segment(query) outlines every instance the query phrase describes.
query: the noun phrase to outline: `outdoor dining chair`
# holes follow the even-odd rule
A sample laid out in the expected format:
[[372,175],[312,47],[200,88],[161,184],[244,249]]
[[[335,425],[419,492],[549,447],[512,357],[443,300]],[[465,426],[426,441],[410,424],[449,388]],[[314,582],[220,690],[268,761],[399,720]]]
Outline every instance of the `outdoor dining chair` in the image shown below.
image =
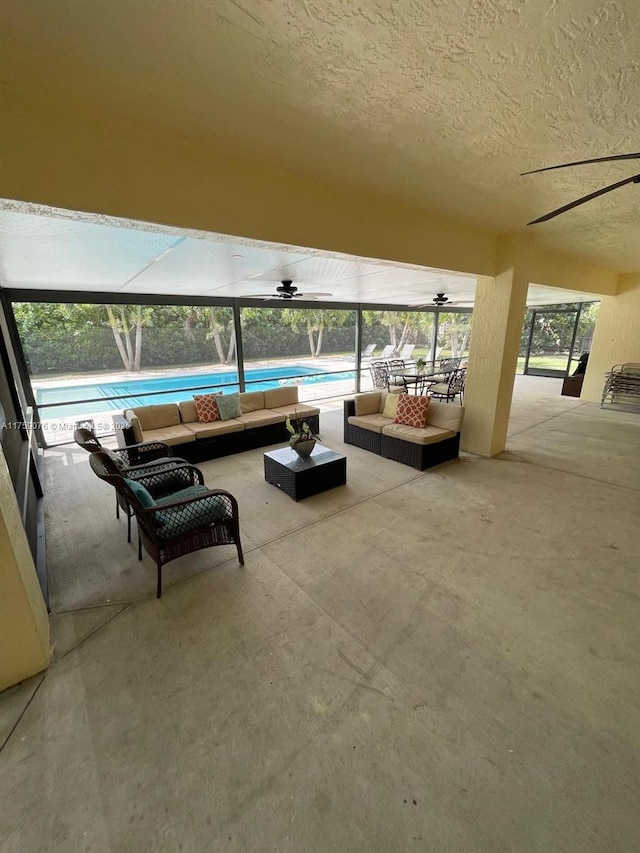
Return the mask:
[[406,389],[406,385],[403,381],[399,381],[391,374],[387,362],[376,361],[371,363],[369,367],[372,379],[374,389],[389,390],[397,390],[400,388]]
[[450,371],[446,381],[432,385],[429,389],[429,394],[433,397],[443,399],[448,403],[451,400],[455,400],[457,395],[461,406],[463,402],[464,389],[466,378],[466,368],[459,368]]

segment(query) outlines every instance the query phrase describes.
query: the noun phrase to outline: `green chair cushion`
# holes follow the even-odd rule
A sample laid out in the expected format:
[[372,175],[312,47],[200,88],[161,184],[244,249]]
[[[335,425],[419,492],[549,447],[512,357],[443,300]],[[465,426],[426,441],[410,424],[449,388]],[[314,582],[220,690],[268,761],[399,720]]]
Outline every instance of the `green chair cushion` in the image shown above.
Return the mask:
[[125,479],[125,481],[140,503],[143,507],[148,508],[155,506],[156,502],[144,485],[132,479]]
[[[230,516],[226,501],[219,496],[213,495],[181,508],[173,508],[154,513],[154,522],[159,534],[163,537],[168,538],[223,520]],[[180,499],[179,492],[163,500],[167,503]],[[192,489],[202,489],[206,491],[206,487],[196,487]]]

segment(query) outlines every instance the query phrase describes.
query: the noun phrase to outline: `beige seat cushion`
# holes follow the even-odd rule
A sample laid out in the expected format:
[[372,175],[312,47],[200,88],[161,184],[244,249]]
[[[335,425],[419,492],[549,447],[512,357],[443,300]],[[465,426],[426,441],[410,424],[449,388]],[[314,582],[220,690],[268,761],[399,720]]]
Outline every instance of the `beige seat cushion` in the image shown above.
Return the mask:
[[264,393],[264,408],[269,409],[277,409],[294,404],[298,402],[298,390],[297,386],[281,386],[277,388],[266,390]]
[[379,413],[374,413],[361,416],[350,416],[348,419],[348,423],[354,426],[360,427],[377,433],[382,433],[384,427],[393,424],[392,419],[386,418]]
[[416,444],[425,445],[435,443],[445,439],[454,437],[457,433],[450,431],[441,429],[437,427],[428,425],[424,428],[418,428],[405,425],[392,423],[382,429],[382,434],[386,436],[402,439]]
[[199,422],[186,424],[185,428],[191,432],[194,438],[202,439],[217,435],[244,431],[244,424],[235,419],[230,419],[226,421],[217,421],[206,423]]
[[427,413],[427,426],[434,426],[445,430],[449,430],[455,432],[460,432],[463,423],[464,415],[464,407],[455,402],[445,403],[431,399]]
[[320,414],[320,409],[303,403],[297,403],[295,404],[282,406],[273,408],[272,411],[276,412],[284,416],[284,418],[289,417],[293,420],[312,416]]
[[190,442],[196,438],[187,426],[178,424],[180,425],[170,426],[158,429],[146,430],[143,431],[143,441],[159,441],[169,445],[175,445]]
[[244,392],[240,393],[240,399],[242,414],[263,410],[266,408],[264,398],[264,392],[260,391],[253,392]]
[[[262,409],[258,411],[249,411],[241,415],[237,420],[244,424],[245,428],[254,428],[267,425],[279,423],[284,424],[286,417],[284,414],[271,410]],[[286,433],[283,429],[283,441],[286,437]]]

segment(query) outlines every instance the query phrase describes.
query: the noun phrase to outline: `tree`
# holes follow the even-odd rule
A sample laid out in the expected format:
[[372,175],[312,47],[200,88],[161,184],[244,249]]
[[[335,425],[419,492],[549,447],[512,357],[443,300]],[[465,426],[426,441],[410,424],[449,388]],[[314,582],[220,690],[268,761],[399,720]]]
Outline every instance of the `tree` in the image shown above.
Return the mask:
[[[233,315],[228,307],[201,306],[186,309],[184,328],[185,337],[189,340],[195,340],[194,328],[198,325],[202,325],[206,330],[206,340],[213,340],[219,363],[226,364],[232,361],[235,350],[235,329],[233,325]],[[225,353],[222,337],[228,331],[231,324],[231,330],[228,349]]]
[[[297,330],[303,328],[307,331],[311,357],[319,357],[322,350],[323,335],[325,328],[329,329],[335,326],[345,325],[350,315],[349,311],[322,309],[307,309],[287,308],[282,311],[282,322]],[[317,332],[317,342],[314,336]]]
[[440,318],[445,318],[443,322],[439,324],[439,333],[442,346],[450,350],[451,357],[455,358],[465,355],[468,351],[472,320],[472,314],[468,313],[448,312],[440,314]]
[[408,343],[415,342],[417,336],[418,328],[416,321],[416,312],[382,311],[363,311],[364,324],[371,325],[378,322],[387,328],[389,336],[389,343],[394,346],[395,350],[399,351]]
[[[152,325],[152,308],[136,305],[113,305],[105,304],[108,322],[112,330],[116,345],[125,368],[128,372],[136,372],[140,370],[142,349],[142,329],[144,325]],[[134,337],[132,342],[132,333]]]

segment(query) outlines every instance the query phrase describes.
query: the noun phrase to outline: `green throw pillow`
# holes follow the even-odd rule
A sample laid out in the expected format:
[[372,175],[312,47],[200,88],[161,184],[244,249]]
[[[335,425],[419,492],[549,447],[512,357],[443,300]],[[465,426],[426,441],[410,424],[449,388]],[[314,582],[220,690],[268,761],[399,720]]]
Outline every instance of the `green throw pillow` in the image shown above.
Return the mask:
[[152,496],[145,487],[143,484],[131,479],[125,479],[125,481],[140,503],[143,507],[147,508],[155,506],[155,502]]
[[240,399],[238,393],[234,393],[230,394],[223,394],[216,397],[216,401],[222,422],[234,418],[240,417],[242,413]]
[[402,395],[389,393],[387,396],[382,414],[382,417],[394,419],[397,411],[398,398]]

